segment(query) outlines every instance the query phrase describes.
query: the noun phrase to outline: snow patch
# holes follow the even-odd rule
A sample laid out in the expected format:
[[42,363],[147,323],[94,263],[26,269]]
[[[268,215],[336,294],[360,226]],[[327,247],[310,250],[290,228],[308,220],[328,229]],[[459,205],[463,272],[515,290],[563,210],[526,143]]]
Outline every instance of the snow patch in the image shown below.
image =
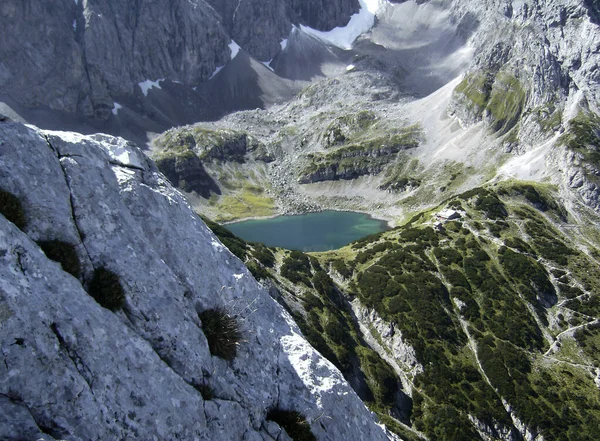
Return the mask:
[[262,64],[270,70],[273,71],[273,69],[270,65],[273,60],[272,58],[271,60],[263,62],[261,62]]
[[282,39],[280,43],[281,49],[281,51],[284,51],[286,48],[288,43],[288,39],[286,38],[287,39]]
[[143,81],[138,84],[143,94],[147,97],[148,93],[151,88],[156,88],[161,89],[160,82],[165,80],[164,77],[163,79],[159,79],[155,81],[147,80]]
[[233,277],[237,280],[241,280],[244,276],[243,272],[242,274],[233,274]]
[[[230,61],[234,59],[237,55],[241,49],[241,47],[233,40],[231,40],[231,42],[228,46],[231,52]],[[209,80],[216,76],[225,66],[224,65],[222,66],[218,66],[211,75],[210,74]]]
[[119,109],[123,108],[121,107],[123,106],[116,102],[114,102],[114,107],[113,105],[112,111],[113,115],[117,116]]
[[225,66],[217,66],[215,70],[211,75],[209,78],[209,80],[216,76],[224,67]]
[[229,59],[233,60],[236,57],[239,52],[241,48],[234,40],[231,40],[231,42],[228,46],[231,52],[231,58]]
[[346,71],[350,72],[351,71],[355,70],[355,65],[349,64],[351,65],[346,66]]
[[375,16],[387,2],[387,0],[359,0],[361,8],[358,13],[354,14],[346,26],[342,27],[337,27],[329,31],[319,31],[303,25],[299,25],[303,31],[320,39],[330,43],[343,49],[351,49],[353,43],[357,37],[371,29],[375,22]]

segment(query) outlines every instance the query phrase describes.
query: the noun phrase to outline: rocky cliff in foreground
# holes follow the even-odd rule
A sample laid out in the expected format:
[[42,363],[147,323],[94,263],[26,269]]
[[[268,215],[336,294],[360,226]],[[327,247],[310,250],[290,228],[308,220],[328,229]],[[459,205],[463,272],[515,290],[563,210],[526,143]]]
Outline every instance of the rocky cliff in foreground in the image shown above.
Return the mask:
[[125,141],[105,135],[83,136],[73,133],[45,132],[13,122],[0,122],[0,168],[2,215],[0,220],[0,439],[131,440],[290,440],[281,427],[323,440],[385,440],[389,439],[336,368],[307,343],[288,314],[259,285],[244,266],[218,240],[140,150]]

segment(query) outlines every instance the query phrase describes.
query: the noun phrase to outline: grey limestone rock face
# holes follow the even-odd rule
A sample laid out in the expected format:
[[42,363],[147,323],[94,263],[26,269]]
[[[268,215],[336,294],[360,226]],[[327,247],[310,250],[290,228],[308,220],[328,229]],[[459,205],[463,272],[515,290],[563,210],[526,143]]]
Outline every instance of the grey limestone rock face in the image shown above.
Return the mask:
[[222,15],[222,20],[234,40],[257,59],[265,61],[272,59],[280,50],[280,41],[288,36],[293,24],[303,24],[323,31],[346,25],[353,14],[359,11],[359,0],[287,0],[283,1],[271,0],[206,0]]
[[233,38],[251,55],[261,60],[270,60],[281,50],[280,43],[290,32],[293,23],[304,23],[324,30],[346,24],[359,5],[357,0],[313,0],[309,2],[280,2],[272,0],[225,1],[193,0],[130,0],[126,1],[104,0],[59,0],[48,3],[16,0],[5,0],[0,7],[0,26],[3,30],[3,43],[0,49],[0,99],[27,109],[39,109],[74,114],[96,121],[108,121],[117,101],[153,119],[161,119],[143,104],[144,94],[138,83],[149,80],[154,82],[165,79],[185,85],[191,90],[208,80],[217,67],[225,65],[232,57],[228,46]]
[[[452,7],[452,14],[457,18],[470,13],[477,25],[470,40],[476,56],[470,71],[485,74],[490,78],[486,89],[491,90],[498,74],[512,76],[518,81],[526,94],[520,114],[524,120],[523,126],[539,126],[534,119],[539,115],[539,110],[546,107],[563,109],[565,101],[581,92],[582,100],[591,105],[596,112],[600,96],[598,69],[600,59],[596,50],[600,44],[600,35],[597,24],[592,20],[596,10],[592,3],[579,0],[558,0],[550,2],[525,1],[485,2],[456,2]],[[450,111],[458,111],[457,115],[468,124],[478,119],[458,95]],[[542,129],[530,130],[522,135],[524,143],[534,143],[547,136]]]
[[[0,172],[2,187],[20,198],[28,222],[23,232],[0,215],[0,435],[1,439],[134,440],[271,440],[278,427],[265,419],[269,409],[278,408],[302,412],[318,440],[385,440],[389,439],[335,367],[309,346],[290,317],[252,277],[244,265],[222,245],[143,153],[127,141],[105,135],[84,136],[66,132],[45,132],[15,123],[0,123]],[[235,359],[229,362],[211,354],[198,312],[222,306],[237,318],[243,337]],[[117,274],[126,296],[124,307],[113,312],[101,306],[86,291],[92,273],[101,266]],[[33,240],[57,238],[75,245],[83,270],[80,280],[63,271],[59,263],[49,260]]]
[[49,3],[9,0],[0,4],[0,24],[4,35],[0,55],[0,93],[27,107],[48,107],[53,110],[70,113],[79,112],[85,116],[105,120],[110,116],[115,101],[121,97],[141,94],[138,83],[148,80],[168,79],[194,85],[206,80],[218,65],[223,65],[229,58],[228,44],[230,40],[211,7],[202,0],[117,1],[107,0],[90,0],[83,1],[61,0]]
[[562,143],[559,136],[570,128],[570,121],[581,113],[598,113],[600,98],[600,36],[598,20],[598,3],[593,1],[573,0],[547,1],[457,2],[451,8],[456,18],[468,13],[476,17],[477,26],[470,41],[475,53],[474,61],[462,83],[456,89],[447,111],[468,126],[484,120],[490,131],[503,138],[503,146],[508,151],[522,153],[548,142],[565,157],[569,158],[570,163],[561,163],[562,169],[568,172],[555,181],[566,188],[574,189],[586,206],[598,211],[598,189],[595,182],[597,170],[586,170],[575,155],[570,154]]
[[359,11],[359,4],[357,0],[342,0],[333,2],[326,0],[312,0],[308,1],[302,0],[291,0],[290,5],[292,9],[297,15],[300,21],[305,24],[316,29],[325,31],[338,26],[344,26],[348,21],[349,16]]

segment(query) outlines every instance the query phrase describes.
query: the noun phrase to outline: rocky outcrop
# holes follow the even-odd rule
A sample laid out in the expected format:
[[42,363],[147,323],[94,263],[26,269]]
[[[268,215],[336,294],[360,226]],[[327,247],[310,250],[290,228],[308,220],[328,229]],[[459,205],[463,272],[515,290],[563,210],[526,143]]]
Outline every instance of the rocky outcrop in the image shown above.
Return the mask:
[[169,180],[174,186],[188,193],[194,192],[204,198],[208,199],[211,192],[221,194],[218,184],[214,180],[206,171],[201,161],[191,150],[185,154],[171,155],[164,156],[156,159],[156,164],[159,169]]
[[317,183],[317,182],[341,180],[352,180],[367,175],[375,175],[379,174],[391,159],[385,156],[366,159],[362,157],[355,158],[339,162],[335,162],[324,164],[318,164],[315,166],[310,166],[302,171],[298,180],[299,184]]
[[399,377],[402,380],[403,388],[410,396],[412,393],[412,381],[415,376],[423,372],[423,367],[419,362],[416,355],[415,349],[403,339],[401,331],[396,329],[394,323],[389,323],[384,320],[373,310],[371,310],[361,304],[359,300],[356,299],[351,302],[352,309],[357,320],[366,339],[371,347],[394,368]]
[[[550,2],[501,2],[494,5],[472,4],[465,2],[456,3],[453,7],[453,13],[458,15],[471,14],[479,24],[470,41],[475,47],[476,58],[464,83],[457,88],[455,104],[450,110],[464,121],[470,123],[482,117],[492,123],[492,129],[497,132],[501,127],[494,126],[499,114],[507,110],[514,113],[515,119],[512,126],[521,120],[520,140],[527,144],[533,144],[548,136],[548,131],[555,128],[544,123],[554,116],[560,123],[567,99],[582,92],[579,101],[591,103],[592,109],[597,111],[600,94],[597,68],[600,63],[600,58],[596,50],[600,42],[597,26],[593,21],[597,8],[590,2],[574,0],[561,0]],[[505,97],[507,90],[517,91],[523,94],[521,103],[516,103],[515,109],[503,109],[490,102],[495,88],[501,88],[504,82],[504,92],[497,89],[498,97]],[[507,84],[508,76],[512,80]]]
[[207,200],[212,192],[220,196],[221,191],[218,185],[205,168],[205,164],[225,164],[229,162],[243,164],[248,160],[269,163],[274,159],[263,143],[259,142],[254,137],[243,131],[227,130],[215,130],[199,126],[190,126],[182,128],[169,130],[155,140],[154,145],[158,150],[153,154],[157,167],[171,182],[174,186],[188,193],[194,192]]
[[468,72],[455,90],[448,112],[458,118],[465,127],[483,120],[491,132],[501,137],[504,150],[521,153],[546,143],[561,152],[551,153],[550,157],[561,156],[561,169],[567,173],[553,178],[568,192],[574,190],[586,205],[598,211],[597,167],[586,160],[586,156],[593,155],[596,147],[591,145],[578,145],[579,154],[573,154],[573,150],[558,138],[559,133],[572,131],[573,120],[582,114],[594,115],[600,111],[598,104],[600,99],[599,76],[600,56],[597,49],[600,45],[597,2],[574,0],[560,0],[551,2],[500,2],[485,9],[478,4],[467,10],[467,2],[456,3],[452,9],[455,14],[473,14],[480,24],[470,41],[475,48],[476,57]]
[[[308,345],[287,313],[256,282],[245,267],[217,239],[140,150],[122,140],[104,135],[85,136],[61,132],[45,132],[14,123],[0,123],[0,180],[3,189],[19,198],[28,224],[22,230],[0,215],[0,415],[0,439],[58,439],[81,440],[129,439],[267,440],[286,439],[277,423],[266,420],[270,409],[296,410],[305,416],[317,440],[384,440],[388,438],[338,371]],[[235,320],[242,337],[235,357],[230,362],[212,354],[201,312],[221,307]],[[121,308],[106,309],[89,294],[91,278],[102,267],[116,275],[126,298]],[[57,240],[71,243],[83,268],[78,278],[64,272],[59,264],[46,257],[34,240]]]

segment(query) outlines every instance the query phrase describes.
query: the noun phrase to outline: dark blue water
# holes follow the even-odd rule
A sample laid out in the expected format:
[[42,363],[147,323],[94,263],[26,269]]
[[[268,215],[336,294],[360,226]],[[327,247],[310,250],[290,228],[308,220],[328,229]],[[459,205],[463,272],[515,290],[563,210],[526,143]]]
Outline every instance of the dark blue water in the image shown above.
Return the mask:
[[269,219],[251,220],[229,224],[225,226],[237,236],[249,242],[261,242],[266,245],[304,251],[325,251],[339,248],[351,242],[388,229],[386,222],[374,219],[363,213],[332,211],[323,212],[292,216],[281,216]]

